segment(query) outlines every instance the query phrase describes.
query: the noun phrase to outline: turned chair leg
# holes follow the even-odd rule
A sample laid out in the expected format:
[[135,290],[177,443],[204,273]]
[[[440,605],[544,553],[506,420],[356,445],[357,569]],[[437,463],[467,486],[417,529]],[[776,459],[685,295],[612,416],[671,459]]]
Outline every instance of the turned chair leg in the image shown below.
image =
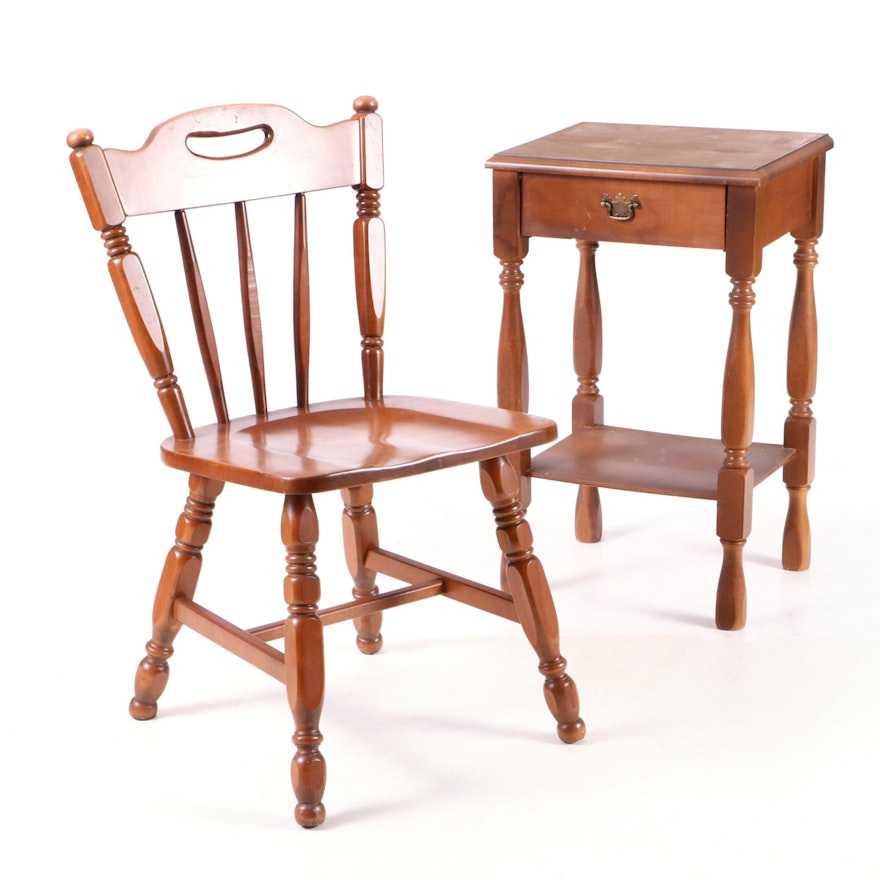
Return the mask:
[[505,577],[519,618],[526,635],[539,657],[539,671],[545,676],[544,693],[548,707],[557,721],[557,733],[564,742],[573,743],[585,737],[585,724],[579,716],[579,700],[575,683],[565,671],[567,663],[560,653],[557,616],[543,567],[532,548],[532,535],[519,500],[519,479],[517,471],[506,457],[480,463],[481,481],[484,495],[492,505],[497,527],[496,534],[506,561]]
[[324,663],[323,626],[317,614],[321,583],[316,573],[315,550],[318,538],[318,521],[312,498],[308,495],[285,495],[281,525],[282,539],[287,551],[284,593],[289,615],[284,626],[286,685],[288,700],[294,719],[295,731],[292,739],[296,749],[291,765],[291,780],[297,800],[295,819],[303,827],[314,827],[324,822],[325,810],[322,799],[326,781],[326,765],[319,748],[323,738],[319,727],[324,691]]
[[178,520],[175,533],[175,543],[167,555],[154,602],[152,636],[146,646],[146,655],[138,667],[135,678],[135,693],[129,707],[130,714],[137,720],[149,720],[157,715],[157,702],[167,684],[169,673],[168,659],[173,655],[172,642],[182,626],[173,616],[173,604],[178,597],[193,598],[202,562],[201,552],[209,536],[215,502],[224,486],[222,482],[191,474],[189,481],[189,492],[184,509]]
[[[378,546],[378,535],[377,518],[372,504],[373,490],[371,484],[341,491],[345,507],[343,514],[343,539],[347,564],[354,583],[352,592],[355,599],[367,599],[380,594],[376,583],[376,573],[365,568],[364,561],[368,550]],[[354,623],[357,633],[357,646],[361,652],[368,655],[377,653],[382,647],[383,641],[381,633],[382,617],[381,611],[355,618]]]

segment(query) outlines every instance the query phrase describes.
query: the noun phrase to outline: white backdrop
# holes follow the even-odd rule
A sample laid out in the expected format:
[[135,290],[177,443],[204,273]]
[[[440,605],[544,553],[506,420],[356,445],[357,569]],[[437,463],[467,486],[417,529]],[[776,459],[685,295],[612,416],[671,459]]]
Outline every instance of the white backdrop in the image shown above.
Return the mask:
[[[731,828],[760,803],[768,822],[752,841],[740,828],[720,837],[694,799],[683,797],[683,824],[663,833],[621,831],[643,793],[638,783],[597,841],[574,818],[592,809],[553,784],[507,829],[504,800],[479,797],[481,780],[472,779],[434,814],[422,800],[372,826],[368,796],[350,823],[312,835],[252,822],[247,782],[241,782],[237,820],[175,811],[173,785],[143,804],[124,782],[128,776],[148,790],[155,779],[138,762],[175,754],[174,734],[124,724],[128,683],[147,633],[153,585],[184,493],[184,482],[159,464],[156,447],[166,430],[149,381],[124,331],[97,235],[90,228],[68,165],[65,137],[72,128],[91,127],[100,145],[137,148],[156,122],[198,106],[252,101],[285,104],[316,125],[346,118],[356,95],[374,94],[385,124],[386,180],[382,209],[388,230],[387,389],[494,403],[496,341],[501,299],[491,231],[491,174],[483,164],[492,153],[584,120],[829,132],[836,142],[828,158],[826,232],[819,245],[820,379],[815,405],[821,433],[817,482],[811,500],[824,579],[810,581],[844,638],[850,627],[869,646],[878,618],[872,548],[878,519],[870,482],[877,424],[871,354],[878,320],[872,181],[877,74],[872,33],[850,0],[829,4],[668,2],[535,4],[265,3],[154,2],[150,4],[27,6],[10,13],[0,60],[7,134],[2,138],[4,208],[4,456],[7,462],[4,572],[12,639],[6,638],[5,798],[18,823],[0,862],[31,852],[32,865],[5,876],[53,876],[76,865],[100,877],[136,876],[141,868],[174,878],[174,863],[210,866],[217,877],[253,848],[260,869],[293,871],[298,858],[312,876],[336,876],[348,868],[392,876],[496,876],[527,864],[537,877],[627,877],[678,869],[676,876],[711,877],[755,863],[842,871],[838,876],[873,876],[873,853],[857,829],[844,845],[832,834],[817,857],[800,852],[803,829],[785,825],[776,844],[768,826],[803,805],[738,790],[712,795],[710,812]],[[602,245],[599,254],[607,342],[602,384],[609,422],[696,434],[716,433],[729,311],[722,253]],[[534,241],[525,266],[524,301],[532,371],[532,409],[566,423],[574,383],[570,363],[570,313],[578,256],[569,242]],[[753,314],[758,380],[756,440],[777,441],[787,407],[783,358],[793,273],[789,240],[768,247]],[[228,536],[240,525],[266,523],[256,572],[270,581],[252,600],[279,615],[282,558],[274,506],[232,509],[251,500],[230,488]],[[466,531],[486,513],[481,495],[442,495],[436,483],[409,496],[398,525],[416,535],[435,513]],[[565,591],[558,600],[572,655],[616,634],[635,640],[644,633],[624,615],[565,616]],[[538,548],[542,524],[562,561],[584,549],[568,547],[569,496],[551,486],[532,506]],[[665,499],[609,500],[627,515],[690,516]],[[864,732],[871,695],[853,691],[836,714],[842,737],[851,736],[855,706]],[[720,558],[710,514],[694,530],[712,576]],[[653,578],[687,562],[655,542],[645,549]],[[229,776],[255,746],[247,729],[215,774]],[[763,632],[753,607],[749,627],[737,643],[702,626],[701,637],[740,647]],[[854,793],[806,783],[796,791],[847,805]],[[283,762],[262,774],[280,782],[272,807],[291,809]],[[590,690],[615,689],[613,668],[589,670]],[[603,726],[595,697],[581,688],[588,726]],[[839,667],[876,668],[877,654],[867,649]],[[325,837],[355,833],[363,821],[370,834],[334,847]],[[328,552],[335,547],[336,510],[323,520]],[[431,639],[445,616],[413,619]],[[674,346],[658,343],[656,328],[668,325],[679,333]],[[229,718],[213,712],[205,739],[216,737]],[[240,554],[228,552],[226,566],[252,578]],[[495,633],[494,624],[466,618],[473,634]],[[287,749],[286,721],[280,713],[275,739]],[[877,764],[853,759],[853,772],[876,773]],[[337,800],[348,780],[330,767]],[[171,867],[154,851],[173,840]],[[182,840],[187,824],[204,837],[195,845]],[[696,600],[709,616],[714,585]],[[446,840],[431,844],[429,814]],[[630,533],[627,559],[646,545]],[[822,761],[807,749],[804,773]],[[401,684],[383,680],[393,702]],[[118,728],[94,723],[120,715]],[[708,851],[725,854],[710,870]],[[734,746],[722,740],[718,760]],[[866,808],[848,805],[863,822]],[[796,627],[774,633],[788,641]]]

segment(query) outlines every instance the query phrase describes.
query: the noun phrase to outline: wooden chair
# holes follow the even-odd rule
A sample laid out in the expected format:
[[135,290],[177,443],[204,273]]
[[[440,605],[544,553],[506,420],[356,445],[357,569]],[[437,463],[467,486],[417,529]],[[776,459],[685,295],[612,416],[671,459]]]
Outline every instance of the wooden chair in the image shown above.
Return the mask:
[[[101,149],[87,129],[68,135],[72,166],[91,220],[109,255],[109,272],[137,347],[151,377],[173,434],[160,445],[163,463],[189,473],[189,493],[159,582],[146,655],[137,670],[130,714],[139,720],[152,719],[167,681],[174,637],[185,625],[285,683],[295,728],[291,773],[299,825],[316,826],[324,820],[325,769],[319,724],[324,692],[323,625],[353,619],[358,648],[367,655],[380,650],[382,610],[434,596],[442,595],[520,623],[539,658],[545,697],[563,742],[575,742],[584,736],[576,689],[559,650],[556,612],[520,501],[517,472],[508,458],[556,437],[554,422],[522,413],[424,398],[383,395],[384,223],[380,218],[379,191],[383,185],[382,129],[375,98],[360,97],[351,118],[328,126],[313,126],[283,107],[271,105],[218,106],[180,115],[157,126],[139,150]],[[478,462],[483,493],[492,506],[504,560],[505,590],[482,585],[380,548],[372,484]],[[281,531],[287,555],[284,589],[286,620],[241,630],[193,600],[216,499],[227,481],[283,495]],[[310,321],[309,251],[306,232],[306,193],[337,188],[355,189],[354,284],[361,337],[362,397],[315,403],[309,399]],[[217,421],[194,429],[174,368],[164,327],[142,264],[123,225],[132,216],[173,212],[198,345]],[[296,404],[270,410],[267,400],[264,348],[247,202],[271,197],[287,197],[294,216],[291,373],[295,376]],[[216,333],[191,229],[198,209],[227,204],[237,240],[237,262],[253,410],[232,418],[227,405]],[[316,569],[317,519],[313,494],[341,490],[345,557],[354,583],[352,601],[319,611],[320,584]],[[401,588],[379,591],[377,574],[405,583]],[[283,653],[268,643],[283,637]]]

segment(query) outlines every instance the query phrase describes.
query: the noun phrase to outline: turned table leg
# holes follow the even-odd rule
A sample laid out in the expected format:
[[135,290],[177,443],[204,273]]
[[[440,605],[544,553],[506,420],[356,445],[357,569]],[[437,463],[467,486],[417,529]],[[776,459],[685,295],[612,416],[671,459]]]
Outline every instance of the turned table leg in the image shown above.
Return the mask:
[[[500,284],[503,292],[503,302],[497,362],[497,403],[499,407],[527,413],[529,404],[529,374],[525,332],[521,309],[520,295],[523,283],[522,263],[529,251],[529,239],[523,236],[521,227],[522,209],[521,178],[519,172],[495,170],[493,174],[493,228],[494,254],[501,264]],[[529,450],[510,457],[520,476],[520,500],[525,508],[531,500],[531,485],[528,473],[531,457]]]
[[[598,382],[602,364],[602,316],[595,262],[596,242],[578,241],[577,246],[580,253],[580,264],[575,303],[573,327],[573,358],[578,387],[572,402],[572,430],[604,424],[604,400],[599,391]],[[575,534],[578,542],[598,542],[602,535],[602,513],[598,487],[582,485],[578,489],[575,517]]]
[[[529,382],[527,349],[520,297],[524,278],[521,269],[523,259],[501,260],[502,270],[498,279],[503,291],[503,303],[497,365],[497,398],[499,407],[524,412],[528,411]],[[527,473],[531,455],[526,451],[515,457],[515,464],[520,475],[522,504],[526,507],[530,501],[531,491],[530,479]]]
[[817,367],[817,320],[813,281],[813,270],[818,261],[815,247],[817,238],[797,239],[794,262],[798,272],[789,333],[787,380],[791,406],[784,430],[784,445],[797,451],[796,457],[786,464],[783,470],[783,478],[789,491],[789,507],[783,535],[782,561],[784,569],[798,571],[809,568],[811,549],[810,526],[807,511],[807,495],[814,476],[816,423],[810,406],[816,389]]
[[721,437],[725,450],[725,458],[718,476],[717,533],[722,543],[723,559],[716,597],[716,625],[723,630],[742,629],[746,620],[746,590],[742,559],[742,551],[750,532],[754,474],[749,462],[749,450],[753,434],[755,381],[750,322],[750,312],[755,300],[753,289],[754,277],[734,279],[730,300],[733,311],[731,330],[724,375]]

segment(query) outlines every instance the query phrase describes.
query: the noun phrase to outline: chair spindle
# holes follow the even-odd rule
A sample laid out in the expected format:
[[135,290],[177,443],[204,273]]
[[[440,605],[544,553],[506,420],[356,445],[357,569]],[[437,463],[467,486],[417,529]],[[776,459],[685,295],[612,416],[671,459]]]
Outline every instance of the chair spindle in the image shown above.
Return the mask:
[[198,343],[218,423],[225,424],[229,421],[217,346],[213,326],[188,220],[185,211],[177,210],[175,215],[186,281]]
[[305,194],[300,193],[295,195],[294,265],[293,288],[293,312],[294,349],[297,404],[301,407],[307,407],[309,402],[310,316],[310,295],[306,206]]
[[256,278],[246,206],[245,202],[236,202],[235,211],[241,295],[246,344],[255,405],[255,414],[263,416],[268,413],[266,392],[265,369],[261,319]]

